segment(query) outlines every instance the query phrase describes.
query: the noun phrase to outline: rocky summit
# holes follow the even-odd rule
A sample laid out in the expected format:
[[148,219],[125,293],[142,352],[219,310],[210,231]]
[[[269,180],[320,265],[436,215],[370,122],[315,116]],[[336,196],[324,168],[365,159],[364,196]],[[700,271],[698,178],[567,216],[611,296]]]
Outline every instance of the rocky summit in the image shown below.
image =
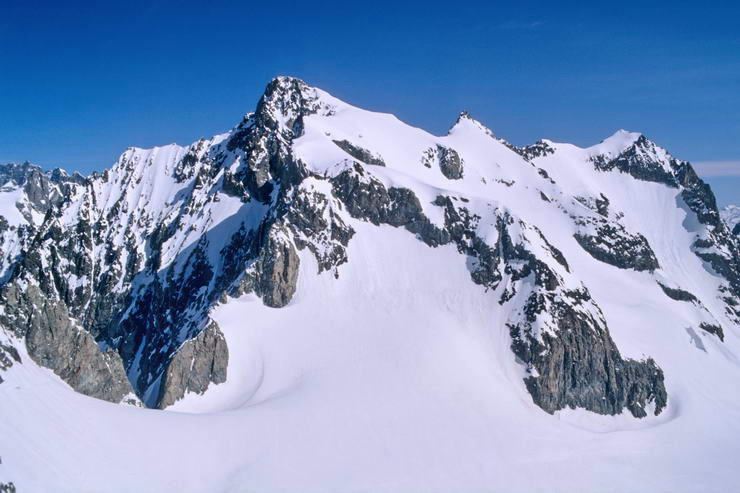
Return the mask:
[[[711,473],[701,458],[713,447],[723,450],[710,471],[725,485],[739,451],[740,359],[740,235],[728,212],[721,217],[713,193],[690,166],[643,135],[621,130],[590,148],[544,140],[523,148],[511,144],[463,112],[445,136],[435,136],[384,114],[358,109],[295,78],[279,77],[270,82],[255,108],[228,132],[181,147],[128,148],[106,172],[83,176],[23,163],[0,166],[0,487],[39,491],[132,491],[235,491],[245,484],[258,491],[486,490],[492,486],[570,492],[568,478],[578,470],[584,485],[625,485],[629,474],[665,478],[679,460],[686,467],[671,491],[693,491],[692,479]],[[617,450],[624,465],[605,472],[596,466]],[[553,472],[545,480],[529,473],[530,467]],[[49,467],[49,477],[40,477],[33,464]],[[349,484],[342,475],[362,465]]]

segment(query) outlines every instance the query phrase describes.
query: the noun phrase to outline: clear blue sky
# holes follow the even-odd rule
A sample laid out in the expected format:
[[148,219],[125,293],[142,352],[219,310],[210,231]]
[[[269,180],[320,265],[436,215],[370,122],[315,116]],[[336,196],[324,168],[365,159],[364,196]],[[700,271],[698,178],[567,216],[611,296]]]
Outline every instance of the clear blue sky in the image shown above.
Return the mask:
[[467,110],[502,137],[520,146],[543,137],[589,146],[621,128],[641,131],[679,157],[696,162],[726,161],[723,166],[699,165],[724,203],[740,201],[740,7],[737,2],[606,2],[601,6],[562,2],[369,2],[361,6],[352,2],[186,2],[148,1],[106,2],[4,1],[0,13],[0,161],[29,160],[45,166],[85,172],[107,168],[127,146],[149,146],[174,142],[183,144],[230,129],[244,113],[252,110],[266,83],[277,74],[298,76],[360,107],[393,113],[406,122],[443,134],[461,110]]

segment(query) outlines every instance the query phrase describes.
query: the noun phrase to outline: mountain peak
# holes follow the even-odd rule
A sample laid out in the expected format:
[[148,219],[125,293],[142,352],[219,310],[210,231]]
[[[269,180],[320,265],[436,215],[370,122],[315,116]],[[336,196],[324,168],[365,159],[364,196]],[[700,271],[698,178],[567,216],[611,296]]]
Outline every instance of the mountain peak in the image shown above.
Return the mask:
[[448,131],[447,135],[451,135],[463,131],[472,130],[482,132],[491,137],[495,137],[494,133],[479,121],[472,117],[472,115],[467,111],[462,111],[455,122]]
[[[504,490],[595,490],[606,480],[625,490],[638,483],[622,470],[641,470],[650,481],[672,486],[674,462],[697,466],[687,488],[722,491],[735,482],[733,460],[740,452],[739,389],[740,313],[740,243],[718,219],[714,196],[688,165],[671,159],[642,135],[621,130],[591,149],[543,140],[525,147],[511,146],[463,111],[446,138],[412,127],[387,114],[356,108],[294,77],[277,77],[268,84],[255,112],[227,134],[181,147],[130,148],[113,168],[82,183],[56,183],[34,170],[26,186],[0,186],[0,434],[5,442],[0,480],[19,478],[19,490],[54,491],[61,478],[67,490],[163,491],[180,482],[197,491],[227,490],[248,482],[260,490],[397,489],[482,490],[494,483]],[[579,473],[614,459],[616,451],[625,455],[613,478]],[[69,390],[110,401],[172,410],[159,413],[96,403]],[[555,477],[579,484],[553,483],[553,476],[526,474],[532,468],[571,467]],[[192,454],[193,430],[219,440],[204,440],[198,454]],[[712,477],[708,462],[728,481],[723,485],[698,483]],[[655,444],[658,463],[632,451]],[[481,457],[501,457],[499,468],[477,467]],[[40,457],[53,475],[47,479],[35,474]],[[368,443],[360,455],[345,453],[356,442]],[[388,449],[405,451],[411,462],[388,456]],[[318,446],[319,468],[305,457]],[[114,450],[121,460],[111,461],[97,450]],[[705,451],[719,443],[723,452],[709,458]],[[564,446],[580,461],[562,461]],[[126,475],[127,467],[157,474]]]
[[620,129],[610,136],[606,138],[599,143],[590,147],[589,149],[594,154],[606,155],[611,156],[616,156],[633,145],[639,140],[644,137],[641,133],[628,131],[623,129]]
[[268,83],[262,96],[259,101],[253,116],[259,123],[269,128],[285,127],[290,130],[300,133],[300,129],[294,128],[297,123],[300,127],[303,115],[320,113],[325,114],[332,114],[334,105],[322,100],[326,93],[308,85],[301,79],[288,76],[279,76],[274,78]]
[[607,143],[628,146],[634,143],[642,137],[644,137],[642,133],[638,132],[629,131],[624,129],[619,129],[613,134],[602,141],[602,143]]
[[79,181],[85,178],[80,173],[76,172],[71,175],[61,168],[55,168],[49,171],[45,170],[40,166],[27,161],[20,163],[15,162],[0,164],[0,186],[12,181],[17,185],[23,185],[33,176],[44,176],[53,181]]

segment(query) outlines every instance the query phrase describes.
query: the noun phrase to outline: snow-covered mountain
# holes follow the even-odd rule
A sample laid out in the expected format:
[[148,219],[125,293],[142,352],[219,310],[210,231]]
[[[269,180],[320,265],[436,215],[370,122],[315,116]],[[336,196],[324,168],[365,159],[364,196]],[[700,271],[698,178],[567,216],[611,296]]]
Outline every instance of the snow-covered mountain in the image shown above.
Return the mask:
[[727,205],[719,212],[722,218],[735,235],[740,235],[740,207],[733,205]]
[[26,491],[725,491],[739,480],[734,458],[740,451],[740,244],[720,216],[711,190],[692,168],[640,134],[622,131],[589,148],[545,140],[516,148],[463,112],[446,135],[437,137],[388,115],[358,109],[296,79],[283,76],[270,82],[256,109],[226,133],[188,145],[126,150],[109,171],[85,177],[18,163],[0,167],[0,403],[0,480]]

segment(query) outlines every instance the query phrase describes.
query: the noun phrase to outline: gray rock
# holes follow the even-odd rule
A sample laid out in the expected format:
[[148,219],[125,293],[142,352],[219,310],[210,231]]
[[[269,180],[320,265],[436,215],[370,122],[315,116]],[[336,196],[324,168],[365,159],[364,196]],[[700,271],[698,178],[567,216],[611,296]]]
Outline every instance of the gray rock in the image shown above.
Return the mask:
[[530,161],[536,158],[546,156],[555,152],[553,148],[546,142],[542,140],[538,140],[535,144],[521,147],[510,146],[510,148],[522,156],[525,160]]
[[669,171],[665,169],[662,163],[652,160],[646,156],[653,155],[657,146],[642,134],[632,145],[620,153],[616,158],[609,160],[600,155],[593,157],[592,161],[597,169],[601,171],[608,171],[616,169],[623,173],[629,174],[636,179],[643,181],[655,182],[664,184],[673,188],[677,188],[678,186],[675,176]]
[[608,198],[602,193],[597,197],[583,196],[579,196],[575,197],[578,202],[604,217],[605,218],[609,218],[609,208],[610,202]]
[[[530,368],[536,370],[536,374],[525,379],[526,385],[535,403],[549,413],[568,407],[585,409],[602,414],[620,414],[625,407],[636,417],[645,417],[647,404],[655,402],[655,414],[659,414],[668,402],[663,380],[663,373],[651,359],[644,361],[624,360],[604,327],[596,319],[588,319],[565,303],[558,303],[554,311],[559,329],[555,337],[545,332],[542,342],[528,335],[526,329],[513,325],[509,326],[512,341],[512,350]],[[528,303],[534,304],[538,302],[537,295],[533,295]]]
[[[85,184],[88,180],[78,173],[69,176],[64,170],[56,169],[47,173],[39,167],[27,162],[22,163],[10,163],[0,166],[0,186],[11,185],[22,187],[31,209],[43,216],[51,208],[59,205],[68,198],[71,191],[75,186]],[[21,214],[30,221],[32,211],[20,209]]]
[[261,296],[265,305],[275,308],[279,308],[288,304],[296,290],[300,260],[295,249],[282,228],[273,227],[265,238],[258,263],[257,293]]
[[724,333],[722,327],[718,325],[703,322],[698,326],[703,330],[716,336],[722,341],[724,341]]
[[13,482],[9,482],[5,483],[0,483],[0,493],[16,493],[16,488]]
[[471,213],[463,206],[455,206],[453,198],[448,196],[439,196],[435,199],[434,204],[444,208],[445,226],[444,232],[456,245],[459,251],[472,259],[468,264],[472,281],[491,289],[495,289],[502,278],[501,272],[498,267],[500,259],[499,252],[493,247],[488,245],[476,232],[480,217]]
[[[514,244],[505,232],[506,220],[499,221],[500,237],[504,239],[501,249],[507,264],[520,265],[519,271],[506,267],[511,280],[518,281],[534,273],[534,284],[525,284],[518,289],[531,289],[520,315],[523,320],[507,324],[512,338],[512,350],[532,375],[525,379],[525,383],[536,404],[549,413],[566,407],[587,409],[601,414],[620,414],[625,407],[636,417],[645,417],[648,403],[655,403],[655,414],[659,414],[666,405],[667,397],[662,372],[652,360],[638,361],[623,359],[609,334],[603,315],[585,287],[575,290],[564,288],[562,279],[553,269],[547,259],[540,259],[533,255],[524,244]],[[542,317],[549,319],[548,330],[535,331],[536,323]],[[550,253],[555,258],[563,254],[553,248]]]
[[337,268],[348,261],[346,248],[355,232],[352,228],[344,223],[337,210],[339,206],[335,199],[317,191],[299,188],[292,199],[286,216],[288,226],[293,233],[294,242],[299,249],[308,248],[314,255],[319,265],[319,273],[333,269],[338,276]]
[[334,144],[354,158],[362,162],[370,165],[385,166],[383,159],[379,156],[375,155],[369,151],[346,140],[333,140]]
[[417,234],[422,241],[431,246],[436,246],[448,243],[450,238],[447,232],[433,225],[429,219],[424,215],[419,200],[411,190],[399,188],[386,189],[382,183],[373,177],[367,175],[359,164],[355,163],[352,169],[348,169],[331,179],[333,194],[343,202],[351,216],[369,221],[376,225],[383,224],[388,224],[395,227],[403,227],[412,233]]
[[200,332],[198,336],[185,342],[177,351],[171,359],[163,376],[160,388],[160,394],[157,400],[157,407],[163,409],[171,405],[184,396],[186,392],[204,393],[212,382],[216,384],[226,382],[229,353],[225,338],[215,321],[210,321],[204,330]]
[[666,295],[670,298],[679,301],[691,302],[695,303],[699,301],[694,295],[687,291],[683,290],[679,288],[673,288],[669,287],[658,281],[656,281]]
[[618,223],[608,221],[604,219],[597,222],[596,234],[590,234],[583,232],[576,233],[574,237],[581,247],[598,260],[623,269],[632,269],[638,271],[653,271],[659,268],[659,263],[646,238],[640,234],[630,234]]
[[740,298],[740,240],[727,226],[721,219],[714,195],[710,188],[696,173],[689,162],[680,162],[674,168],[678,182],[683,188],[680,196],[686,204],[696,215],[698,220],[708,228],[708,237],[697,239],[693,245],[694,253],[710,265],[715,272],[726,279],[730,286],[731,299],[728,303],[730,309],[734,311],[740,324],[740,312],[735,311],[734,307]]
[[[15,363],[20,363],[21,359],[19,354],[17,350],[13,345],[9,344],[4,344],[0,341],[0,372],[9,369]],[[0,384],[4,381],[1,374],[0,376]]]
[[102,351],[92,336],[76,324],[63,304],[46,298],[36,286],[30,286],[22,290],[11,283],[3,292],[5,312],[2,316],[2,323],[11,328],[20,336],[24,336],[29,356],[38,364],[52,370],[77,391],[86,395],[113,402],[120,402],[124,396],[133,391],[126,375],[120,356],[113,350]]
[[463,175],[463,162],[456,150],[439,145],[437,145],[437,149],[439,160],[440,169],[444,176],[449,179],[454,180],[462,179]]

